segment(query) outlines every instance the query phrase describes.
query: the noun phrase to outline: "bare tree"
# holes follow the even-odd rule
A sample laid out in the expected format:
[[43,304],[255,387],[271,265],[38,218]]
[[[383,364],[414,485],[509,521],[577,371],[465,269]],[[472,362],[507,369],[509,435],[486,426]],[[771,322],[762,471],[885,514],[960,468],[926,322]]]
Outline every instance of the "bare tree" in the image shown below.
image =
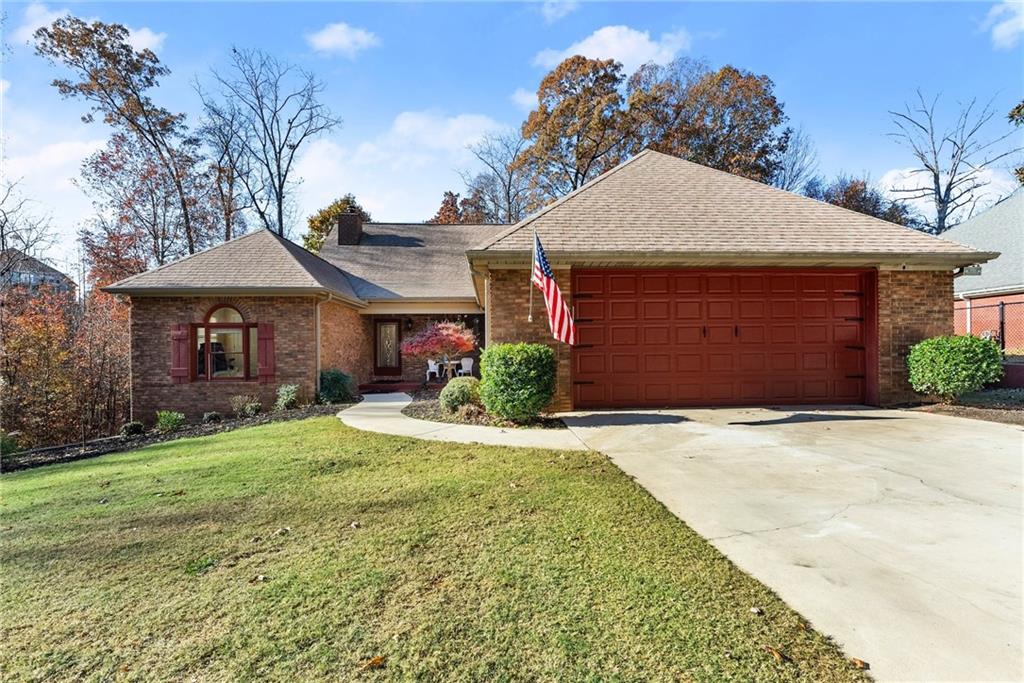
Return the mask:
[[488,134],[479,143],[470,146],[470,150],[485,168],[485,172],[474,174],[465,171],[461,174],[468,190],[467,195],[478,199],[481,206],[477,207],[487,222],[510,224],[516,223],[542,205],[532,186],[530,173],[521,162],[527,146],[526,140],[516,132]]
[[818,163],[817,153],[813,142],[803,129],[799,128],[790,135],[786,149],[779,158],[779,162],[771,181],[772,185],[781,189],[792,192],[799,192],[817,175]]
[[291,176],[298,151],[305,142],[331,130],[341,123],[320,100],[325,85],[310,73],[296,66],[281,62],[263,51],[233,49],[229,74],[214,72],[214,77],[221,89],[221,95],[236,106],[239,115],[238,132],[243,157],[235,175],[244,186],[253,209],[265,227],[284,235],[294,181]]
[[1000,136],[986,140],[982,135],[983,128],[996,114],[990,103],[978,110],[976,100],[972,100],[960,111],[951,127],[941,130],[936,118],[937,96],[929,103],[918,89],[916,104],[904,104],[904,111],[889,111],[897,130],[889,135],[910,149],[919,166],[912,171],[913,186],[906,188],[895,187],[890,190],[905,200],[929,200],[935,204],[935,219],[925,218],[924,225],[928,231],[938,234],[960,221],[970,217],[981,197],[979,191],[991,182],[983,178],[982,173],[1001,160],[1020,151],[1021,147],[1006,149],[1000,144],[1013,134],[1012,130]]
[[6,286],[13,274],[24,260],[34,256],[52,243],[51,217],[33,212],[31,202],[20,194],[17,189],[17,182],[4,180],[0,186],[0,286]]
[[232,102],[218,103],[210,99],[197,87],[198,92],[204,104],[205,117],[199,133],[210,152],[211,161],[209,170],[213,196],[213,202],[222,222],[223,238],[226,241],[246,232],[245,210],[252,207],[244,188],[244,180],[251,172],[250,161],[245,152],[242,127],[243,123],[242,113]]

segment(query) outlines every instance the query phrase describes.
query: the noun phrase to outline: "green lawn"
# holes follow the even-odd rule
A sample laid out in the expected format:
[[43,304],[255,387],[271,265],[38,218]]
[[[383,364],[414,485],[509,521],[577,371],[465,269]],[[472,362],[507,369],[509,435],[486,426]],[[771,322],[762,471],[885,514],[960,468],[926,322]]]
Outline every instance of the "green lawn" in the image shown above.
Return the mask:
[[[857,680],[861,676],[824,637],[805,628],[800,618],[764,587],[743,574],[599,454],[456,445],[369,434],[343,427],[335,418],[315,418],[157,445],[137,451],[6,475],[0,478],[2,565],[0,676],[4,681],[79,679],[301,680],[396,679],[451,680]],[[776,648],[792,660],[779,663],[764,647]],[[362,670],[373,657],[384,657],[383,668]]]

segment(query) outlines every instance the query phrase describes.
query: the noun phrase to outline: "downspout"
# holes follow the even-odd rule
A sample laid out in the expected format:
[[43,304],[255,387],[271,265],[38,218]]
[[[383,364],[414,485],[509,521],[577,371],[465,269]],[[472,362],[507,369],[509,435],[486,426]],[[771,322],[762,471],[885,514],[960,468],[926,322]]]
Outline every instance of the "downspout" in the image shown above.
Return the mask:
[[321,305],[332,300],[339,300],[331,292],[324,292],[326,298],[316,302],[315,309],[315,342],[316,346],[315,361],[315,367],[316,377],[315,384],[317,396],[319,396],[321,388],[321,373],[322,369],[321,350],[321,343],[322,337],[321,330],[322,324]]

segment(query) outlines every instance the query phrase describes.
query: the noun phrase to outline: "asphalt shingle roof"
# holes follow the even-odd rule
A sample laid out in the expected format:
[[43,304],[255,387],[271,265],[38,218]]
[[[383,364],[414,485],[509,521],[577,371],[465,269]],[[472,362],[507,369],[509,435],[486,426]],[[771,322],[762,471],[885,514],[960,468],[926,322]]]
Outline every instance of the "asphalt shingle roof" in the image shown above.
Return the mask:
[[874,254],[942,256],[949,260],[963,254],[968,262],[987,258],[962,245],[674,157],[648,150],[597,178],[497,236],[476,255],[530,251],[533,231],[537,230],[548,253],[634,252],[639,255],[663,253],[722,254]]
[[321,257],[345,271],[357,295],[363,300],[414,299],[476,299],[466,251],[481,245],[509,227],[505,225],[464,225],[365,223],[359,245],[337,245],[336,227],[327,237],[320,253]]
[[941,237],[982,250],[1001,252],[999,257],[984,265],[980,276],[964,276],[956,279],[954,285],[956,294],[989,291],[1005,292],[1019,290],[1024,291],[1024,189],[1018,189],[1015,193],[987,211],[944,232]]
[[260,230],[223,243],[207,250],[126,279],[107,287],[105,291],[130,294],[152,291],[224,291],[269,290],[286,292],[327,291],[347,300],[360,303],[359,299],[345,275],[334,266],[297,245],[269,230]]

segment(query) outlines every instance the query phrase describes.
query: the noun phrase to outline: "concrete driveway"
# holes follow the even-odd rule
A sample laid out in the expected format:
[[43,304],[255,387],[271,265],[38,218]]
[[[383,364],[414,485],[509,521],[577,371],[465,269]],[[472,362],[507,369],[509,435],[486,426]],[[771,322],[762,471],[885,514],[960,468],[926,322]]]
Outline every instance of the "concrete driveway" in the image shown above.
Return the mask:
[[861,409],[837,410],[703,409],[572,414],[565,420],[584,442],[607,455],[673,512],[745,570],[769,586],[818,629],[834,637],[848,655],[868,661],[878,680],[1020,680],[1024,675],[1022,660],[1022,469],[1024,430],[1018,427],[916,412]]

